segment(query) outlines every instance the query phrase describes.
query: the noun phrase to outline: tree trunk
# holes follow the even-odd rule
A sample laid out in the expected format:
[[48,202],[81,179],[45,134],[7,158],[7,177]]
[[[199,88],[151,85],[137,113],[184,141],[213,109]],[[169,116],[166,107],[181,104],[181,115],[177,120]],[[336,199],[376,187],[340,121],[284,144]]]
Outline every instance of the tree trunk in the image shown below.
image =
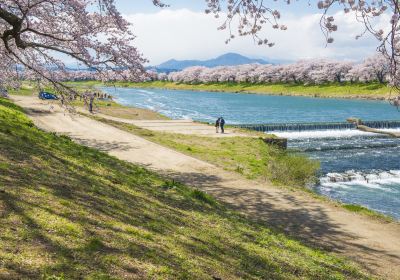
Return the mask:
[[380,71],[376,73],[377,78],[379,82],[379,83],[383,84],[384,82],[384,76],[382,71]]

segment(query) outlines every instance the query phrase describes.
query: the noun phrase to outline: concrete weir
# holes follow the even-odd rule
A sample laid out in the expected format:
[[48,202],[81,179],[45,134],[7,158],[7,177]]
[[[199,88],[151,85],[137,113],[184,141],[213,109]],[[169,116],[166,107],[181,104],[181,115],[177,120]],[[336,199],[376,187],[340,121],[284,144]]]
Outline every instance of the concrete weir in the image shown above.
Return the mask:
[[[288,131],[304,131],[327,130],[338,130],[353,129],[357,129],[356,123],[350,122],[314,122],[309,123],[281,123],[259,124],[241,124],[235,125],[235,127],[249,129],[261,132]],[[376,129],[387,129],[400,128],[400,120],[387,120],[385,121],[363,121],[363,125]]]
[[368,125],[360,119],[354,118],[350,118],[346,120],[350,123],[351,123],[355,124],[357,129],[361,131],[373,133],[386,135],[397,138],[400,138],[400,133],[396,132],[384,131],[377,129]]

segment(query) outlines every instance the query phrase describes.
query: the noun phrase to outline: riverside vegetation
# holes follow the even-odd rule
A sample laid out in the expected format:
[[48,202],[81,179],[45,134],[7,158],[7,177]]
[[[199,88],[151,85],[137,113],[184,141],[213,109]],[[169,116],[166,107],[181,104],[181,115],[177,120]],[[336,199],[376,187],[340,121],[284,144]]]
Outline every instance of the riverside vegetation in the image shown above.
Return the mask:
[[319,168],[318,162],[309,159],[302,155],[280,149],[272,145],[268,145],[259,137],[245,137],[213,138],[195,135],[189,135],[152,131],[138,127],[134,125],[106,119],[99,117],[95,117],[96,120],[112,125],[123,130],[127,131],[151,141],[189,155],[214,164],[227,170],[239,173],[250,179],[259,179],[266,180],[279,185],[304,187],[309,183],[315,182],[316,178],[316,173]]
[[36,128],[19,107],[4,99],[0,99],[0,218],[2,226],[0,230],[0,276],[9,279],[124,279],[128,278],[181,279],[208,279],[214,277],[225,279],[260,279],[266,277],[272,279],[369,279],[355,265],[341,258],[307,246],[267,227],[245,219],[205,193],[165,179],[136,165],[121,161],[102,152],[76,144],[67,137],[44,132]]
[[[147,82],[115,82],[110,85],[120,87],[145,88],[155,88],[177,90],[191,90],[221,92],[251,93],[262,94],[298,96],[318,97],[325,98],[339,98],[362,99],[387,99],[390,95],[390,88],[385,84],[372,82],[366,83],[352,83],[346,82],[340,83],[328,83],[317,85],[309,85],[289,83],[277,83],[273,84],[265,83],[235,83],[231,82],[211,83],[196,83],[192,84],[163,81],[151,81]],[[96,81],[79,81],[65,83],[80,90],[92,89],[98,86],[107,86],[111,84]],[[25,81],[18,90],[11,90],[10,93],[15,94],[32,95],[33,84]]]
[[121,83],[120,86],[147,88],[160,88],[182,90],[196,90],[207,91],[226,92],[247,93],[268,94],[279,95],[304,96],[330,98],[352,98],[375,99],[384,99],[388,97],[389,93],[389,89],[385,84],[373,83],[330,83],[318,85],[309,85],[285,83],[269,84],[239,83],[208,83],[192,84],[157,81],[152,82],[136,83]]
[[[326,197],[318,194],[306,186],[315,184],[317,180],[317,174],[320,166],[317,161],[309,159],[305,156],[294,151],[285,151],[267,144],[259,137],[236,137],[222,138],[204,137],[193,135],[178,134],[152,131],[138,127],[134,125],[116,121],[96,116],[83,114],[96,120],[129,132],[153,142],[170,148],[180,152],[211,163],[226,170],[238,173],[249,179],[268,181],[277,186],[282,186],[294,190],[302,190],[307,192],[314,198],[328,202],[344,208],[352,212],[358,213],[371,218],[380,220],[384,222],[394,222],[393,218],[359,205],[341,203],[337,201],[333,201]],[[255,136],[262,136],[249,130],[249,134]]]
[[[348,82],[338,83],[329,83],[318,85],[310,85],[287,83],[268,84],[240,83],[225,82],[223,83],[196,83],[192,84],[171,82],[167,81],[152,81],[139,83],[127,82],[115,82],[112,86],[121,87],[146,88],[154,88],[178,90],[195,90],[202,91],[225,92],[249,93],[279,95],[302,96],[328,98],[373,99],[387,99],[390,94],[390,89],[387,85],[373,82],[365,83],[352,83]],[[105,85],[97,81],[84,81],[82,82],[69,82],[70,85],[81,87],[91,87]]]

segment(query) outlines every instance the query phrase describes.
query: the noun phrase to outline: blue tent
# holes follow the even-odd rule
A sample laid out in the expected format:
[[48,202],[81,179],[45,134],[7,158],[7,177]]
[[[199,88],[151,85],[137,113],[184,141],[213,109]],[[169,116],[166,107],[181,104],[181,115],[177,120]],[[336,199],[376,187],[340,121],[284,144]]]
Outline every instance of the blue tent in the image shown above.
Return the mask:
[[55,94],[42,91],[39,93],[39,97],[40,99],[51,100],[57,100],[58,98],[56,94],[55,96]]

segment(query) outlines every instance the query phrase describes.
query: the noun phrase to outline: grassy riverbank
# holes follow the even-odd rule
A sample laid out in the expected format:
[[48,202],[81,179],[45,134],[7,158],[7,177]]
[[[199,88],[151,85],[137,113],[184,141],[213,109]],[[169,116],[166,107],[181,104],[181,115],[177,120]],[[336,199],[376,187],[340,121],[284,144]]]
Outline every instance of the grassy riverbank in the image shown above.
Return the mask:
[[[101,111],[101,113],[114,117],[129,119],[135,119],[142,120],[140,119],[153,120],[165,120],[169,118],[156,112],[151,110],[133,107],[124,106],[114,101],[110,100],[96,100],[94,108],[95,111]],[[16,90],[10,90],[10,94],[14,95],[31,96],[37,94],[33,85],[25,81],[20,88]],[[78,98],[78,99],[69,104],[73,107],[84,108],[84,102]],[[84,90],[85,87],[79,86],[75,88],[78,90]],[[52,92],[51,88],[46,90]]]
[[226,138],[208,137],[160,132],[147,130],[133,125],[97,117],[94,119],[106,123],[144,138],[151,141],[205,161],[209,162],[226,170],[239,173],[249,179],[259,179],[269,181],[279,185],[302,187],[316,180],[316,174],[319,167],[318,162],[309,159],[304,156],[291,152],[279,149],[274,146],[265,144],[261,138],[251,137],[232,137]]
[[[164,89],[185,90],[196,90],[205,91],[226,92],[249,93],[281,95],[302,96],[330,98],[384,99],[389,97],[389,89],[386,84],[372,83],[347,83],[339,84],[335,83],[319,85],[313,85],[291,84],[287,83],[283,84],[263,84],[241,83],[221,83],[199,84],[191,84],[157,81],[152,82],[137,83],[119,82],[115,83],[115,86],[120,87],[160,88]],[[91,86],[100,85],[98,82],[92,81],[86,82],[70,83],[79,86]]]
[[385,222],[395,222],[393,218],[359,205],[341,203],[337,201],[333,201],[326,197],[318,194],[305,186],[316,183],[317,177],[317,173],[319,169],[319,163],[293,151],[284,151],[270,145],[265,144],[260,138],[250,137],[240,137],[218,138],[160,132],[147,130],[130,124],[115,121],[91,115],[83,114],[99,121],[113,126],[149,140],[156,143],[213,164],[226,170],[238,173],[249,179],[267,181],[279,186],[283,186],[292,190],[301,190],[305,191],[315,198],[335,205],[365,216]]
[[340,84],[309,85],[293,84],[263,84],[241,83],[222,83],[200,84],[189,84],[157,81],[155,82],[118,84],[119,86],[157,88],[191,90],[211,91],[222,92],[252,93],[265,94],[299,96],[321,97],[328,98],[354,98],[377,99],[383,99],[388,97],[389,91],[386,85],[378,84],[377,83],[363,84],[359,83],[355,84],[346,83]]
[[0,230],[0,278],[11,279],[207,279],[214,277],[225,279],[300,279],[368,279],[359,269],[343,259],[303,245],[262,225],[250,222],[229,210],[205,193],[164,179],[138,166],[121,161],[104,153],[74,143],[67,137],[61,137],[37,129],[18,107],[6,100],[0,98],[0,221],[2,226]]
[[[304,187],[306,184],[315,180],[318,164],[300,155],[289,153],[285,153],[267,146],[259,139],[250,139],[242,137],[224,140],[222,139],[165,133],[158,133],[138,128],[134,126],[97,118],[99,120],[115,126],[119,128],[136,134],[149,140],[197,158],[217,165],[227,170],[237,172],[250,179],[258,179],[267,180],[279,185]],[[164,120],[168,118],[150,110],[124,106],[112,101],[96,101],[96,104],[102,114],[120,118],[144,120]],[[394,222],[393,218],[358,205],[335,203],[353,212],[354,212],[387,222]],[[12,93],[20,95],[32,95],[32,89],[27,83],[19,90]],[[92,87],[99,84],[96,82],[84,82],[84,83],[73,84],[82,90],[87,87]],[[252,136],[259,136],[256,132],[251,131],[243,132],[243,135],[247,133]],[[75,101],[73,105],[79,107],[83,107],[83,102],[79,101]],[[317,199],[321,199],[328,200],[325,197],[312,193]]]
[[[390,94],[390,89],[386,84],[374,83],[333,83],[318,85],[307,85],[286,83],[274,84],[233,83],[221,83],[193,84],[177,83],[161,81],[154,81],[152,82],[135,83],[131,82],[117,82],[108,86],[141,88],[155,88],[177,90],[193,90],[219,92],[252,93],[261,94],[283,95],[294,96],[303,96],[329,98],[369,99],[387,99]],[[109,84],[104,84],[98,81],[84,81],[80,82],[67,82],[66,84],[80,90],[91,88],[98,86],[106,86]],[[32,85],[25,81],[19,90],[10,91],[14,94],[21,94],[30,95],[32,91]]]

